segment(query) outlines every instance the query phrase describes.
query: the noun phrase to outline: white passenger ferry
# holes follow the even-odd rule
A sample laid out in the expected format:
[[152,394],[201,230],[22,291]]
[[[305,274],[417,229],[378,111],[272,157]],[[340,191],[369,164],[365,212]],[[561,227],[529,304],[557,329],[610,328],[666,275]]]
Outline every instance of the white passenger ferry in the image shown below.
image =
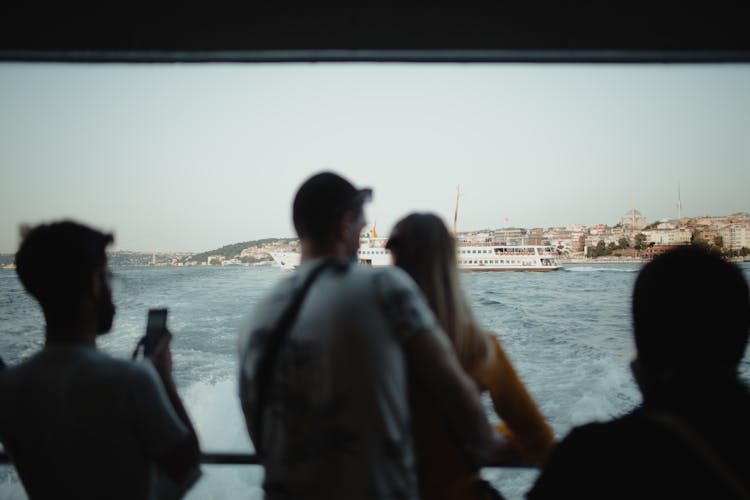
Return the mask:
[[[373,238],[365,237],[360,240],[360,247],[357,253],[358,261],[360,264],[380,267],[392,265],[392,260],[390,252],[385,247],[388,238]],[[272,252],[271,256],[277,266],[285,270],[293,270],[300,264],[300,252]]]
[[458,267],[463,270],[482,271],[531,271],[542,272],[555,271],[562,268],[559,251],[552,245],[514,245],[475,244],[471,245],[460,245],[457,249]]
[[[457,240],[457,262],[459,270],[474,271],[527,271],[546,272],[558,270],[562,268],[560,251],[553,245],[500,245],[489,242],[476,242]],[[384,247],[389,238],[378,237],[374,223],[371,231],[364,234],[360,241],[360,247],[357,253],[359,264],[377,267],[392,265],[391,253]],[[300,253],[270,253],[278,266],[288,270],[296,268],[300,261]],[[452,234],[456,237],[460,190],[460,185],[457,190]]]
[[[559,252],[554,246],[544,245],[496,245],[488,243],[467,243],[461,242],[457,248],[457,261],[459,269],[469,271],[531,271],[542,272],[555,271],[562,268]],[[391,254],[385,247],[386,238],[365,238],[361,242],[357,257],[360,264],[376,267],[388,266],[392,264]],[[297,267],[300,261],[300,254],[295,252],[271,253],[271,257],[281,269],[291,270]]]
[[294,270],[299,266],[300,262],[300,252],[271,252],[270,254],[273,260],[274,260],[274,264],[284,270]]

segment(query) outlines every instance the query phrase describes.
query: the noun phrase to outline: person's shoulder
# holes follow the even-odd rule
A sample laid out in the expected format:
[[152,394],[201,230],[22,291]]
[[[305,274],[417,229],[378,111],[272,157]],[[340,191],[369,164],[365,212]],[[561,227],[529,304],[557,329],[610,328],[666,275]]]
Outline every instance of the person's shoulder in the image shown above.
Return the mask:
[[419,288],[409,275],[402,269],[395,267],[385,268],[373,270],[371,281],[375,298],[374,303],[378,305],[381,312],[390,319],[396,330],[401,332],[405,339],[417,332],[434,330],[437,326],[437,322],[433,313]]
[[161,383],[158,375],[152,363],[147,360],[136,360],[115,358],[100,350],[96,349],[86,355],[89,361],[88,369],[92,377],[99,379],[104,383],[121,387],[124,391],[127,386],[134,390],[155,386]]
[[286,275],[280,278],[270,289],[265,295],[261,296],[257,303],[253,306],[249,319],[249,324],[245,325],[245,329],[254,327],[267,321],[276,314],[291,297],[294,290],[300,281],[301,277],[299,271]]
[[643,449],[650,446],[648,432],[644,433],[636,411],[614,419],[603,422],[592,422],[573,428],[557,446],[553,452],[551,459],[572,467],[583,465],[594,468],[605,466],[610,467],[614,463],[621,463],[626,464],[634,460],[639,460]]
[[123,359],[117,358],[102,350],[97,348],[78,348],[63,354],[69,357],[71,362],[85,373],[89,372],[94,376],[111,380],[116,379],[129,380],[134,378],[147,379],[151,379],[158,377],[152,364],[144,360],[139,360]]
[[605,422],[591,422],[573,428],[565,437],[559,445],[574,445],[579,446],[586,445],[597,445],[600,441],[600,439],[618,432],[617,430],[620,426],[617,421],[609,421]]
[[268,330],[278,319],[284,308],[292,298],[295,288],[299,286],[305,269],[281,277],[252,307],[240,326],[240,332],[238,340],[239,351],[242,357],[252,341],[257,343],[260,337],[264,337]]
[[144,394],[161,394],[163,391],[163,383],[153,364],[147,360],[143,359],[134,361],[123,361],[118,365],[118,377],[121,381],[123,389],[130,394],[135,396],[135,402]]
[[608,421],[598,421],[592,422],[575,427],[570,432],[560,444],[566,443],[570,445],[597,447],[610,447],[617,441],[630,442],[631,435],[638,432],[638,417],[633,413],[628,414]]
[[355,297],[370,296],[381,297],[401,293],[419,293],[413,281],[408,274],[401,269],[394,266],[374,268],[370,266],[351,264],[344,270],[338,270],[327,274],[327,279],[335,283],[335,292],[333,296]]
[[126,376],[130,375],[134,371],[139,371],[140,362],[134,362],[129,359],[119,359],[98,348],[81,349],[80,352],[71,355],[71,359],[75,358],[77,363],[89,365],[98,373],[115,376],[119,375]]
[[374,279],[387,280],[396,286],[414,287],[415,283],[408,273],[398,266],[390,266],[386,267],[374,268],[369,269]]
[[528,499],[563,498],[570,496],[578,498],[604,498],[611,497],[611,482],[621,469],[616,463],[623,454],[613,442],[619,440],[618,435],[623,423],[620,418],[613,421],[589,423],[573,428],[554,448],[532,488],[527,495]]
[[394,294],[415,294],[421,297],[421,293],[412,278],[401,268],[394,266],[379,268],[364,268],[360,267],[359,272],[371,287],[371,290],[375,293],[382,296],[390,296]]
[[82,372],[88,370],[97,370],[103,367],[110,369],[127,369],[122,361],[116,359],[95,347],[72,344],[49,344],[18,364],[8,367],[3,371],[10,376],[26,377],[46,373]]
[[297,271],[296,272],[282,276],[277,282],[272,285],[267,293],[261,298],[260,302],[273,302],[277,301],[281,298],[288,296],[294,288],[296,283],[300,281],[301,272]]
[[0,370],[0,399],[5,391],[12,382],[15,376],[15,374],[18,368],[17,366],[8,366],[4,365]]

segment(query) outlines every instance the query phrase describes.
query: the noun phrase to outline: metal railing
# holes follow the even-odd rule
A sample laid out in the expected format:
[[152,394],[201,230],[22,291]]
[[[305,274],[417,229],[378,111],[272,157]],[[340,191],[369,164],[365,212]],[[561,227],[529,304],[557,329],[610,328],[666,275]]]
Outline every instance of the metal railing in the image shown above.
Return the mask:
[[[215,465],[262,465],[257,455],[249,453],[211,452],[203,452],[201,456],[200,462],[204,464]],[[535,468],[539,465],[526,463],[509,461],[507,462],[502,462],[485,465],[484,467],[497,468]],[[11,465],[12,462],[6,452],[0,452],[0,465]]]

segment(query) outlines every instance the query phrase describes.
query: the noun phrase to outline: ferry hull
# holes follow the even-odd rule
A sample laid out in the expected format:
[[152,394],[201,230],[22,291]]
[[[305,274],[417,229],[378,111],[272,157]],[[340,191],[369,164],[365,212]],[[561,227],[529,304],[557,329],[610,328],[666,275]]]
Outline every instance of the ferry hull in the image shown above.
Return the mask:
[[[457,250],[457,265],[460,271],[467,272],[551,272],[561,270],[560,256],[548,246],[512,246],[482,245],[460,245]],[[360,264],[375,267],[382,267],[392,265],[391,254],[384,247],[384,238],[364,241],[357,255]],[[293,270],[299,265],[300,257],[299,253],[293,252],[271,254],[278,266],[285,270]]]
[[533,267],[500,268],[488,267],[463,267],[459,266],[459,270],[463,272],[552,272],[561,270],[563,266],[549,266],[541,268]]

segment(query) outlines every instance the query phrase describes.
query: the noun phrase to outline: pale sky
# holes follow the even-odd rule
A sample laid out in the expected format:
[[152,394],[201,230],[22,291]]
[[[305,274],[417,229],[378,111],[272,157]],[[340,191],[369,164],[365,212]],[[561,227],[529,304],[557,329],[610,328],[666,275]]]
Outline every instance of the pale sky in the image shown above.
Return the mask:
[[415,210],[436,212],[451,223],[457,184],[462,186],[459,231],[508,226],[537,227],[600,223],[615,224],[629,208],[638,208],[649,221],[676,217],[677,188],[680,184],[684,216],[719,215],[750,210],[750,65],[665,65],[363,64],[216,64],[126,65],[0,64],[0,252],[16,251],[19,225],[69,217],[116,233],[116,250],[201,251],[249,239],[293,236],[290,202],[300,183],[314,172],[329,168],[376,192],[367,213],[384,235],[401,216]]

